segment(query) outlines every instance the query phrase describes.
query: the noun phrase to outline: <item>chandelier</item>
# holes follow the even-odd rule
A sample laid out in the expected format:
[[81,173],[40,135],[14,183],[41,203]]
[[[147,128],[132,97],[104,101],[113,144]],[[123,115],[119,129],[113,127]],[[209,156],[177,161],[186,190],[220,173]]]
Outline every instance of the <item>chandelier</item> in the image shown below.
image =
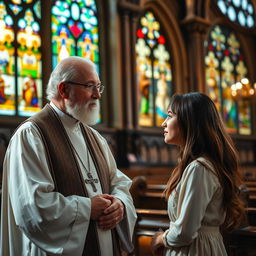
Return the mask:
[[256,83],[252,84],[249,80],[250,79],[244,78],[239,82],[235,83],[236,84],[231,85],[231,97],[235,100],[256,100]]

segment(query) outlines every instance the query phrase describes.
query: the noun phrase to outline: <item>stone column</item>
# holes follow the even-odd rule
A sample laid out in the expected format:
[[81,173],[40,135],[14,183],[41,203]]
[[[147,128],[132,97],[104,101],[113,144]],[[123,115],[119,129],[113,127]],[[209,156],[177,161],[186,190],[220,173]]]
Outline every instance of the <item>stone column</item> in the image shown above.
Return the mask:
[[121,47],[121,61],[122,65],[121,72],[122,90],[123,90],[122,96],[123,101],[123,123],[124,129],[132,129],[136,126],[138,109],[137,104],[137,93],[136,70],[136,57],[135,52],[136,34],[137,22],[140,12],[140,7],[136,4],[132,3],[128,1],[120,0],[118,5],[120,13],[121,21],[120,19]]
[[207,38],[207,31],[210,25],[208,21],[202,18],[196,16],[183,20],[182,24],[185,30],[184,33],[188,57],[189,81],[189,90],[194,91],[206,92],[205,81],[205,66],[204,59],[205,55],[204,42]]

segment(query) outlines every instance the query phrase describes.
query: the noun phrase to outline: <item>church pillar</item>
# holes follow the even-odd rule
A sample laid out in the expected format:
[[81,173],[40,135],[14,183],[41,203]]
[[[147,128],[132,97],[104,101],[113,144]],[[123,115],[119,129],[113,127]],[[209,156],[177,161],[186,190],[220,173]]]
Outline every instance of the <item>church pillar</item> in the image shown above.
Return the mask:
[[100,38],[99,42],[100,54],[100,77],[102,82],[105,86],[105,90],[102,96],[101,104],[103,116],[102,117],[104,127],[118,128],[117,129],[122,127],[122,124],[120,112],[122,112],[122,103],[120,99],[121,92],[120,83],[118,79],[119,69],[118,71],[119,66],[118,59],[119,55],[116,49],[118,49],[118,30],[117,19],[118,21],[117,9],[115,1],[109,0],[97,0],[98,13],[99,25],[99,32]]
[[122,46],[121,53],[121,61],[122,65],[121,72],[121,76],[123,95],[122,93],[124,110],[123,113],[123,125],[125,129],[133,129],[137,122],[137,93],[136,70],[135,44],[136,42],[136,27],[138,16],[140,12],[140,9],[138,5],[128,1],[120,0],[118,5],[120,12],[121,21],[120,28],[121,38],[120,45]]
[[129,154],[131,152],[136,152],[135,140],[136,132],[133,130],[136,129],[138,116],[137,82],[136,79],[136,56],[135,51],[137,22],[141,9],[139,6],[139,1],[119,0],[118,2],[118,6],[120,17],[120,46],[121,44],[120,52],[121,58],[120,56],[121,70],[120,68],[121,78],[120,76],[122,94],[123,116],[123,130],[119,134],[119,145],[123,145],[119,148],[118,165],[121,167],[128,167],[130,163]]
[[205,73],[204,54],[205,56],[204,42],[207,37],[207,31],[210,25],[208,21],[202,18],[194,16],[184,20],[182,24],[185,30],[186,46],[188,55],[189,75],[189,91],[195,91],[206,92],[205,81]]
[[133,87],[131,74],[132,64],[131,51],[132,47],[131,42],[131,29],[130,22],[129,11],[125,10],[122,13],[122,26],[121,24],[122,29],[121,33],[122,47],[122,69],[121,74],[122,78],[121,79],[122,83],[123,95],[123,102],[125,102],[124,107],[124,120],[123,118],[124,123],[124,127],[127,129],[131,129],[133,128],[132,111],[132,85]]

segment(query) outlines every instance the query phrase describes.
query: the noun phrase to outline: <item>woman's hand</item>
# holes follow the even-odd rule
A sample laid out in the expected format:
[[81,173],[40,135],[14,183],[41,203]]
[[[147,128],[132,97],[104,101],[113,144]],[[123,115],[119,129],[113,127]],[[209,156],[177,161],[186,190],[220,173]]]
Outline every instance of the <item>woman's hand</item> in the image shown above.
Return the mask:
[[153,255],[158,256],[162,256],[164,252],[165,246],[164,248],[163,238],[163,234],[165,233],[161,232],[156,232],[152,239],[151,244],[151,248]]

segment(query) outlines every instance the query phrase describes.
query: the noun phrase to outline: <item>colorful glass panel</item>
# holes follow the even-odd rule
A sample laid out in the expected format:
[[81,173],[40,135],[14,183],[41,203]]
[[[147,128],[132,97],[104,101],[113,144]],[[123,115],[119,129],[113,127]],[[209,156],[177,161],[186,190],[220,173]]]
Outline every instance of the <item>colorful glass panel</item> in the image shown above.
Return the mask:
[[[55,67],[59,61],[69,56],[78,56],[90,59],[95,63],[98,73],[100,73],[99,66],[99,44],[98,25],[97,10],[95,0],[83,0],[85,1],[77,0],[54,0],[52,6],[52,66]],[[101,116],[99,116],[97,123],[101,123]]]
[[137,79],[138,87],[138,98],[139,114],[138,122],[140,126],[160,126],[166,117],[167,108],[169,103],[169,98],[172,93],[172,74],[170,60],[170,55],[166,48],[166,40],[160,28],[160,23],[155,18],[154,14],[151,12],[146,12],[144,16],[141,17],[138,29],[137,29],[136,52]]
[[11,1],[15,4],[21,4],[22,0],[13,0]]
[[37,1],[29,0],[24,1],[12,0],[12,4],[9,5],[11,11],[8,14],[6,7],[2,1],[0,3],[0,42],[0,60],[0,99],[0,114],[5,115],[9,115],[30,116],[41,110],[42,104],[41,57],[40,48],[41,44],[39,20],[38,18],[34,17],[34,12],[26,5],[33,3],[33,6],[37,6],[41,3]]
[[41,45],[41,38],[39,34],[40,28],[39,23],[35,19],[32,10],[27,9],[23,18],[18,21],[19,30],[17,34],[18,48],[18,99],[19,105],[18,107],[19,115],[26,116],[32,115],[36,112],[40,111],[42,104],[42,90],[41,71],[42,67],[41,60],[41,53],[39,49]]
[[243,101],[239,101],[238,104],[238,112],[239,128],[240,134],[249,135],[251,134],[251,128],[250,130],[251,124],[251,113],[250,102],[245,100]]
[[253,5],[251,1],[249,0],[217,0],[217,4],[222,13],[226,15],[232,22],[235,22],[242,26],[251,28],[255,26],[255,13]]
[[68,0],[62,1],[58,0],[53,2],[52,9],[52,40],[53,46],[52,50],[53,56],[53,67],[55,67],[60,60],[68,56],[79,56],[83,57],[88,58],[93,61],[96,65],[99,72],[99,47],[98,24],[97,11],[95,1],[93,0],[82,1],[78,0]]
[[14,45],[14,38],[15,38],[13,26],[14,22],[12,17],[7,13],[5,4],[1,0],[0,5],[0,115],[15,115],[15,79],[14,75],[15,69],[14,70],[15,61],[14,54],[15,50]]
[[[246,103],[246,101],[238,104],[231,98],[231,85],[245,77],[247,77],[248,73],[240,45],[234,33],[227,28],[216,24],[210,32],[208,40],[205,42],[206,52],[205,60],[206,68],[206,83],[208,87],[208,91],[209,95],[216,105],[218,110],[222,115],[227,128],[230,133],[251,134],[251,124],[250,115],[251,111],[250,104]],[[242,113],[238,112],[242,110]]]
[[34,4],[33,9],[35,14],[38,19],[41,19],[41,5],[40,0],[39,0],[35,3]]
[[21,7],[17,5],[10,4],[9,6],[15,15],[19,14],[22,10],[22,7]]

